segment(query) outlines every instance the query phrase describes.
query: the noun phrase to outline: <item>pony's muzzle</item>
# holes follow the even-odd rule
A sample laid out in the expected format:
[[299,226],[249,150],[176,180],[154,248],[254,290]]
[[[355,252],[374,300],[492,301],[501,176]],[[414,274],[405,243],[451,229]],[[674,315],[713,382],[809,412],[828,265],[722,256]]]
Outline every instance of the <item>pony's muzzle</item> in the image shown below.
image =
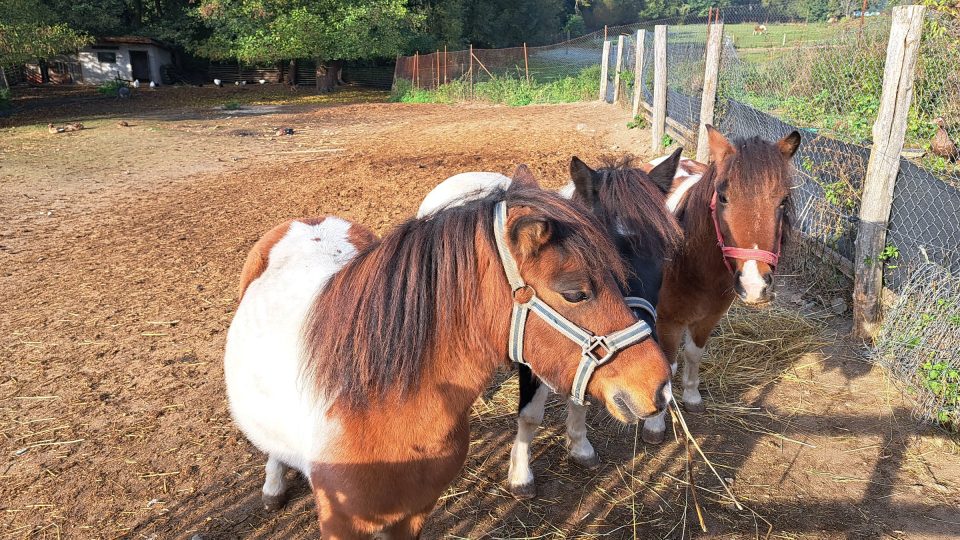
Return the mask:
[[762,305],[773,301],[775,296],[773,284],[773,270],[767,266],[766,271],[761,271],[756,260],[746,260],[741,268],[734,273],[734,290],[741,300],[750,305]]

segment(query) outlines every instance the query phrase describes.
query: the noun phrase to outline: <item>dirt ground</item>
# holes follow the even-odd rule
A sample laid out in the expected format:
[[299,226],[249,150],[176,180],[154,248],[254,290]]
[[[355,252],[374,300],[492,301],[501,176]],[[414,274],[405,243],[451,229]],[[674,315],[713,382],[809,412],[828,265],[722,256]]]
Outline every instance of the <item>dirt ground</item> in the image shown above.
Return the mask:
[[[276,514],[260,507],[263,458],[232,424],[226,405],[221,363],[225,334],[236,305],[237,277],[247,249],[270,226],[292,216],[335,214],[365,223],[381,233],[412,214],[430,187],[454,173],[472,170],[508,171],[526,162],[546,186],[561,185],[571,154],[595,162],[600,155],[643,152],[648,142],[620,109],[596,103],[549,106],[346,104],[265,105],[224,112],[209,106],[112,110],[106,101],[88,110],[82,101],[48,110],[59,120],[82,120],[89,130],[50,136],[40,107],[16,126],[0,130],[0,442],[0,531],[9,538],[308,538],[319,535],[306,482],[296,481],[291,504]],[[849,322],[843,317],[819,317],[817,342],[776,361],[745,355],[737,361],[753,368],[763,362],[768,378],[737,394],[707,395],[710,413],[687,417],[703,448],[751,511],[735,511],[719,495],[719,482],[700,461],[695,476],[708,533],[701,533],[685,481],[684,446],[672,440],[658,447],[643,444],[633,427],[618,427],[596,406],[590,415],[591,436],[604,464],[587,472],[565,461],[562,405],[553,400],[534,449],[539,498],[515,501],[503,487],[514,424],[515,381],[504,373],[475,406],[470,459],[430,517],[424,538],[748,538],[765,536],[769,520],[773,538],[960,538],[960,451],[955,440],[912,421],[909,406],[880,370],[861,360],[861,351],[841,338]],[[782,276],[788,287],[806,289],[795,277]],[[294,136],[274,136],[277,127],[293,127]]]

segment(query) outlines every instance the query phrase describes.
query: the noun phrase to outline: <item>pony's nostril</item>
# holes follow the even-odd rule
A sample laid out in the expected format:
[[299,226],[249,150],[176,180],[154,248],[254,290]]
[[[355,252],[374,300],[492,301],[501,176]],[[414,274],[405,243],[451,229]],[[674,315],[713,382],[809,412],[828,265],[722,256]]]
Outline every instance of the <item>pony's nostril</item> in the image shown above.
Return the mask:
[[763,276],[764,281],[768,287],[772,285],[774,277],[772,272],[768,273]]

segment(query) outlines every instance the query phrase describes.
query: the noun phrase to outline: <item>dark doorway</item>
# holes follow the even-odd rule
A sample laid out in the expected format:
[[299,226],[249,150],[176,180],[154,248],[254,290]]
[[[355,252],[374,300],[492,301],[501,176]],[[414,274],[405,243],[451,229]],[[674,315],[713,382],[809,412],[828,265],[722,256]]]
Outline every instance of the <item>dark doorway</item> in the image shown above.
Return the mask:
[[151,79],[151,74],[149,56],[146,51],[130,51],[130,58],[132,73],[132,79],[138,80],[141,82],[149,82]]

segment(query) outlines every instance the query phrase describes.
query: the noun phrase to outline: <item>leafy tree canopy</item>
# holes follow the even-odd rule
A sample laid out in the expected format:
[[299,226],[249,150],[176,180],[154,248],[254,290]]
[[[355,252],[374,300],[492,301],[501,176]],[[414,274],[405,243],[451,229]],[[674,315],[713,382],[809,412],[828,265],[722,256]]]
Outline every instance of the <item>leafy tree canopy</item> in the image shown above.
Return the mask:
[[0,0],[0,66],[27,62],[65,52],[85,45],[90,40],[87,36],[56,20],[53,12],[30,0]]
[[392,56],[398,53],[406,39],[405,33],[415,21],[403,0],[202,0],[197,13],[212,31],[212,35],[198,46],[197,52],[205,56],[222,59],[233,58],[248,62],[263,62],[294,58],[309,58],[347,60]]

